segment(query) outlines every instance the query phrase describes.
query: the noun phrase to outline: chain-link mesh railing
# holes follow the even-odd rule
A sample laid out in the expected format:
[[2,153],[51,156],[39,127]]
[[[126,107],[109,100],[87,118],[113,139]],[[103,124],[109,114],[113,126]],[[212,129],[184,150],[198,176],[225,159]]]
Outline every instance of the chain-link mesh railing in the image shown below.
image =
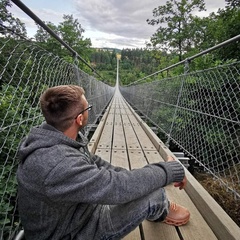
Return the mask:
[[[39,107],[39,96],[46,88],[57,85],[72,84],[81,85],[85,90],[86,97],[93,108],[89,116],[89,127],[96,123],[110,100],[114,92],[113,88],[90,76],[77,67],[77,62],[75,58],[76,64],[71,64],[39,47],[33,42],[22,40],[7,29],[1,26],[2,32],[0,32],[0,130],[0,239],[12,239],[18,229],[19,223],[16,201],[17,194],[16,181],[15,175],[18,162],[17,163],[16,152],[19,142],[28,132],[32,126],[40,124],[43,120]],[[86,136],[90,130],[88,127],[85,132]]]
[[152,75],[155,79],[153,82],[133,85],[121,88],[124,97],[154,125],[158,127],[167,137],[166,144],[171,140],[186,153],[208,172],[212,174],[226,189],[231,191],[238,200],[240,197],[240,69],[240,62],[236,63],[217,67],[202,71],[184,74],[176,77],[161,79],[156,75]]

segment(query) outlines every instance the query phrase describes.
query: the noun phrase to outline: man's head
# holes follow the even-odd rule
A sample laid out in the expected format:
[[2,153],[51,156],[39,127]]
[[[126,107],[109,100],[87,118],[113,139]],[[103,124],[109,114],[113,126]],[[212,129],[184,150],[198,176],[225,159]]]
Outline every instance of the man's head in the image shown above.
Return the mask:
[[80,87],[75,85],[59,85],[61,86],[56,86],[48,89],[41,95],[40,100],[40,105],[44,116],[47,123],[53,126],[57,129],[63,132],[67,130],[73,123],[74,121],[78,121],[80,127],[84,127],[87,124],[88,116],[87,110],[81,114],[78,114],[88,107],[88,103],[84,95],[85,94],[84,89]]

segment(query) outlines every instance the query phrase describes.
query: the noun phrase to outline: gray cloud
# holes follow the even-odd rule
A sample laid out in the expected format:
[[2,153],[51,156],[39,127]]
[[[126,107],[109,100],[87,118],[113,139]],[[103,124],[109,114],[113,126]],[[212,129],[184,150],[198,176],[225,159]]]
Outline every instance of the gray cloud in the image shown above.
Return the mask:
[[[152,12],[154,8],[164,4],[167,2],[164,0],[120,0],[122,1],[116,0],[90,0],[86,1],[74,0],[76,11],[76,15],[80,21],[84,23],[83,26],[89,29],[93,29],[105,33],[109,33],[117,35],[116,39],[108,39],[108,42],[112,44],[129,45],[129,47],[136,46],[139,44],[144,45],[145,42],[148,41],[157,28],[157,26],[152,26],[148,25],[146,21],[148,18],[152,19]],[[201,16],[208,15],[208,13],[215,11],[220,7],[225,7],[225,1],[223,0],[218,1],[212,0],[206,0],[207,13],[202,13]]]
[[147,2],[146,0],[110,0],[112,1],[106,0],[101,1],[97,0],[90,0],[85,2],[76,0],[75,3],[76,5],[77,17],[87,23],[88,27],[92,29],[96,29],[102,32],[115,34],[123,37],[138,38],[146,38],[152,35],[154,31],[154,27],[147,24],[146,19],[151,17],[153,8],[159,4],[159,1],[151,1]]
[[[143,47],[145,46],[145,42],[150,40],[150,38],[156,30],[158,26],[147,25],[146,19],[152,19],[152,12],[155,7],[166,4],[166,0],[90,0],[86,1],[78,0],[70,0],[66,1],[62,0],[42,1],[22,0],[38,17],[45,21],[57,24],[63,21],[63,14],[72,15],[79,21],[85,30],[84,37],[87,37],[91,39],[94,47],[107,47],[130,48]],[[206,13],[201,13],[200,16],[207,16],[210,12],[217,11],[218,8],[223,8],[225,5],[225,0],[205,0],[207,11]],[[15,7],[11,9],[23,22],[25,22],[31,36],[31,38],[36,31],[36,27],[31,19],[26,17],[20,10]]]

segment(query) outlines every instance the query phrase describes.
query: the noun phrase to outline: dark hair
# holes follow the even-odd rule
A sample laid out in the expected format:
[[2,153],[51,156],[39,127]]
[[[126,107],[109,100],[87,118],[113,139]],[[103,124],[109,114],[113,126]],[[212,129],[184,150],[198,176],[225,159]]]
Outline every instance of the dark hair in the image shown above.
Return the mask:
[[49,88],[41,95],[40,100],[40,105],[44,116],[47,123],[53,126],[57,129],[63,132],[70,127],[75,117],[75,115],[83,109],[82,95],[86,94],[85,93],[82,87],[75,85],[62,85]]

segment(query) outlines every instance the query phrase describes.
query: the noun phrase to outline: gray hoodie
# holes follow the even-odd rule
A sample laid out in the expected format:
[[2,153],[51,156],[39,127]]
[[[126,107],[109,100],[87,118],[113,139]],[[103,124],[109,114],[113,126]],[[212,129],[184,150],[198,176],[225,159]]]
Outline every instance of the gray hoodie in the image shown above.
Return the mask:
[[90,154],[87,148],[87,141],[81,133],[77,141],[69,138],[62,133],[44,122],[41,126],[33,128],[28,135],[22,142],[19,148],[18,156],[20,161],[17,173],[18,189],[19,196],[18,201],[19,214],[25,231],[26,239],[35,240],[52,239],[50,240],[69,239],[74,239],[75,235],[81,236],[81,239],[89,239],[89,236],[84,236],[84,232],[90,232],[83,229],[90,227],[94,229],[94,224],[97,224],[97,217],[100,213],[103,205],[113,205],[126,203],[147,195],[152,192],[173,182],[181,182],[184,176],[184,170],[180,163],[174,162],[150,164],[140,169],[136,169],[129,171],[122,168],[113,166],[99,157],[95,155]]

